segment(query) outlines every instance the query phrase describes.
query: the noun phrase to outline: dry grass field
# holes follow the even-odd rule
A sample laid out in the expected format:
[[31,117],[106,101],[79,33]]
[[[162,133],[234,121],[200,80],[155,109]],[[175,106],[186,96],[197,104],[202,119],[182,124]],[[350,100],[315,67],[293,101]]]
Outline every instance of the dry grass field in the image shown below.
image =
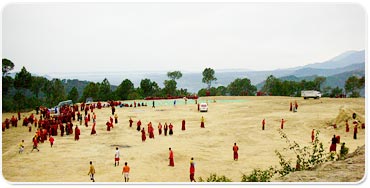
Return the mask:
[[[365,130],[359,129],[358,140],[353,140],[353,124],[349,123],[351,127],[349,134],[345,132],[345,119],[351,117],[352,113],[356,113],[360,121],[365,122],[365,98],[347,99],[322,98],[318,100],[289,97],[252,97],[218,97],[200,98],[209,102],[209,111],[205,113],[199,113],[193,100],[189,100],[187,104],[182,104],[151,107],[152,101],[147,101],[148,106],[133,108],[115,108],[119,118],[118,122],[110,132],[106,131],[106,123],[111,114],[110,108],[94,109],[97,116],[97,135],[90,135],[92,122],[89,123],[89,127],[79,126],[81,130],[80,141],[74,141],[74,135],[60,137],[59,129],[52,149],[48,141],[39,145],[40,152],[35,151],[31,152],[32,146],[31,140],[35,132],[34,126],[31,133],[18,122],[18,128],[11,127],[2,133],[2,172],[5,179],[11,182],[91,182],[88,175],[89,161],[93,161],[96,171],[96,182],[124,182],[121,170],[126,160],[131,168],[130,182],[189,182],[189,161],[192,156],[196,163],[195,177],[208,177],[210,173],[225,175],[235,181],[240,181],[243,173],[248,174],[254,169],[259,168],[264,169],[270,166],[279,166],[279,161],[274,151],[288,146],[280,137],[279,133],[281,117],[286,120],[284,131],[290,139],[294,140],[302,146],[311,144],[311,129],[320,130],[320,139],[324,144],[325,150],[329,151],[330,142],[333,135],[341,135],[341,141],[346,143],[350,153],[360,146],[365,145]],[[147,123],[152,122],[155,129],[155,139],[147,138],[146,142],[141,142],[141,133],[136,130],[136,122],[140,119],[147,131]],[[174,124],[174,136],[158,135],[157,122]],[[121,158],[120,166],[114,167],[114,155],[116,146],[120,146]],[[170,146],[174,152],[175,167],[168,167],[168,150]],[[239,147],[239,161],[234,161],[232,148],[235,141]],[[298,112],[294,113],[289,111],[289,103],[296,100],[299,105]],[[18,144],[23,138],[26,142],[24,153],[18,154]],[[200,128],[200,118],[205,116],[205,129]],[[186,122],[186,131],[181,131],[181,122],[184,118]],[[10,118],[13,114],[4,112],[1,119]],[[130,116],[134,121],[132,129],[127,125]],[[262,132],[261,121],[266,118],[266,128]],[[346,174],[341,174],[345,177],[341,181],[358,181],[345,178]],[[331,123],[336,123],[338,127],[334,129]],[[361,170],[356,173],[365,174],[365,170]]]

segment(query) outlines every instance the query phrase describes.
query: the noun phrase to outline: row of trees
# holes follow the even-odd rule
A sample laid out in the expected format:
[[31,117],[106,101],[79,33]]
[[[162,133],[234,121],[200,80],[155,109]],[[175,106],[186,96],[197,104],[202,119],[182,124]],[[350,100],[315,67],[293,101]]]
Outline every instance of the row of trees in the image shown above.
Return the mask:
[[[2,78],[3,111],[15,111],[23,109],[31,109],[37,106],[42,105],[50,107],[54,106],[59,102],[70,98],[74,102],[81,102],[86,100],[86,98],[91,97],[95,100],[105,101],[110,100],[123,100],[142,99],[149,96],[155,97],[178,96],[185,96],[192,95],[184,88],[177,89],[177,80],[183,76],[180,71],[167,72],[168,80],[164,80],[164,88],[160,88],[156,82],[146,78],[141,80],[139,87],[135,88],[133,83],[128,79],[123,80],[114,90],[106,77],[102,82],[89,82],[80,93],[75,85],[67,91],[65,87],[67,80],[54,79],[49,80],[44,77],[37,76],[33,76],[23,66],[20,72],[16,73],[14,79],[9,76],[9,72],[14,68],[14,63],[7,59],[2,59],[2,69],[3,73]],[[203,75],[202,82],[208,86],[198,91],[198,96],[223,96],[228,95],[237,96],[256,95],[257,89],[248,78],[237,78],[227,86],[212,87],[212,82],[218,80],[215,76],[215,71],[211,68],[205,68],[201,75]],[[300,90],[320,90],[322,85],[325,81],[325,77],[317,77],[312,81],[303,80],[299,82],[282,80],[270,75],[266,80],[261,92],[268,95],[277,96],[300,96]],[[355,76],[350,76],[346,82],[345,91],[353,97],[358,97],[361,89],[365,86],[365,77],[359,78]],[[324,96],[337,96],[344,93],[342,89],[338,87],[334,88],[326,87],[323,90]]]

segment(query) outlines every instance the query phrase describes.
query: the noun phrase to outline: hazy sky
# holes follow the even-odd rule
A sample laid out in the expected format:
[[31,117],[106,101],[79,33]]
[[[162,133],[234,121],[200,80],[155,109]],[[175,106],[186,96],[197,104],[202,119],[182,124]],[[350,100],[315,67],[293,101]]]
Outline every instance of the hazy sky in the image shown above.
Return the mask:
[[15,71],[19,71],[23,65],[31,73],[106,71],[129,71],[133,70],[154,71],[202,71],[207,67],[218,69],[239,69],[268,70],[293,67],[327,60],[348,50],[363,50],[366,44],[365,15],[364,9],[356,4],[314,3],[278,3],[272,4],[232,3],[205,3],[201,4],[191,3],[101,3],[97,4],[39,3],[29,3],[27,4],[10,4],[3,9],[3,38],[2,42],[3,57],[11,60],[15,65]]

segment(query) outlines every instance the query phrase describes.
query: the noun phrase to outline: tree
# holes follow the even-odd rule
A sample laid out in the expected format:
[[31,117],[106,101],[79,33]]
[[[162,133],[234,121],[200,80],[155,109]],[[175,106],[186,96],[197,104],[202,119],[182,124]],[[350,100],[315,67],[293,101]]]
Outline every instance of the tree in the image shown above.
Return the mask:
[[36,76],[32,76],[32,80],[30,90],[34,93],[36,98],[40,97],[39,96],[40,91],[42,90],[42,86],[47,82],[49,81],[44,77]]
[[5,76],[7,76],[8,72],[12,70],[13,70],[14,66],[14,63],[13,62],[9,60],[4,58],[3,60],[2,58],[2,74],[3,78]]
[[330,97],[335,97],[339,96],[343,94],[343,89],[338,87],[339,86],[336,87],[331,90]]
[[313,82],[315,83],[315,90],[320,91],[321,89],[322,82],[323,84],[326,80],[326,77],[319,76],[315,78]]
[[175,96],[176,94],[176,83],[177,85],[176,81],[172,80],[165,80],[164,82],[164,86],[165,86],[163,90],[164,91],[166,95]]
[[230,94],[230,95],[237,96],[255,95],[255,93],[257,90],[257,88],[255,86],[251,85],[251,81],[247,78],[243,78],[243,79],[238,78],[236,79],[227,86],[229,87],[227,87]]
[[143,79],[142,81],[141,79],[140,86],[141,90],[142,88],[143,93],[143,97],[152,96],[159,90],[159,87],[157,83],[153,81],[153,82],[149,79]]
[[9,76],[3,76],[2,79],[2,92],[3,96],[7,95],[10,89],[11,87],[12,89],[14,80]]
[[14,83],[14,87],[17,88],[22,88],[29,89],[31,86],[32,79],[31,74],[27,71],[25,67],[22,67],[21,71],[15,75]]
[[262,86],[262,91],[265,92],[270,95],[270,94],[276,96],[280,95],[281,83],[281,81],[277,78],[272,75],[268,76],[263,87]]
[[79,98],[79,94],[77,88],[75,87],[73,87],[69,93],[68,95],[68,99],[72,100],[75,104],[77,102]]
[[130,93],[134,91],[135,90],[134,85],[129,79],[126,79],[121,82],[121,83],[117,88],[115,92],[116,92],[116,93],[119,98],[119,99],[124,100],[126,100],[130,97],[128,97]]
[[217,89],[216,96],[225,96],[227,92],[227,87],[224,86],[221,86],[217,87],[216,91]]
[[360,87],[361,89],[361,84],[360,79],[355,76],[351,76],[346,80],[345,85],[345,89],[346,93],[351,93],[350,97],[358,97],[360,96],[359,91]]
[[98,99],[104,101],[108,101],[106,100],[110,99],[111,91],[111,86],[108,80],[107,79],[106,77],[99,85]]
[[179,71],[174,71],[172,72],[168,72],[167,75],[171,80],[176,80],[181,78],[182,77],[182,73]]
[[202,74],[203,75],[202,82],[207,84],[208,86],[208,90],[211,86],[212,81],[216,81],[218,79],[215,76],[215,71],[211,68],[205,68]]
[[98,99],[99,85],[93,82],[91,82],[84,88],[82,96],[80,100],[81,101],[85,101],[88,97],[92,97],[94,99]]

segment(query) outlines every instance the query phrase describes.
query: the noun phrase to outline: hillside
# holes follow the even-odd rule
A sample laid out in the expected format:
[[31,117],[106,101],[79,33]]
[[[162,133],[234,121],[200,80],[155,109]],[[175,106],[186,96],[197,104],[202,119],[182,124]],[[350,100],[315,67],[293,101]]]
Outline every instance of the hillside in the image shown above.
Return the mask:
[[271,181],[282,182],[357,182],[361,181],[364,177],[365,167],[365,145],[361,146],[363,147],[358,147],[355,151],[349,154],[348,155],[345,160],[335,161],[325,163],[313,170],[309,171],[299,171],[291,173],[284,177],[279,177]]

